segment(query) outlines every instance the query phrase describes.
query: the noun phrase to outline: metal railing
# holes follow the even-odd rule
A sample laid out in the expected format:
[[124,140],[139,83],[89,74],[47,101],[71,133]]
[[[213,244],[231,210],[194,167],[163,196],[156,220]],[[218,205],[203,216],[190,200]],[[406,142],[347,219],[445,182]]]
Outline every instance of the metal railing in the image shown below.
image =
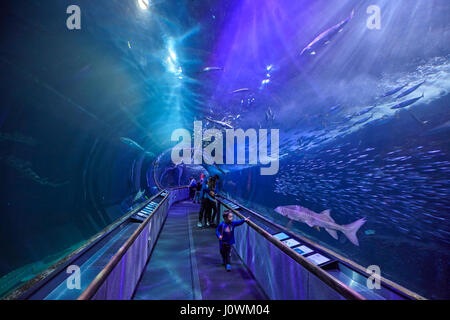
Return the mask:
[[[314,264],[273,236],[252,221],[248,221],[247,224],[259,234],[261,235],[276,247],[282,251],[291,258],[322,281],[324,283],[341,295],[346,299],[355,300],[366,300],[366,298],[360,294],[332,276],[318,266]],[[242,219],[246,218],[245,216],[225,203],[218,197],[217,201],[226,208]]]
[[[266,223],[273,226],[292,237],[297,238],[303,242],[312,246],[336,258],[340,262],[367,278],[372,275],[366,273],[366,269],[360,265],[317,243],[296,233],[294,235],[291,230],[272,221],[250,209],[220,195],[219,195],[218,199],[227,209],[231,210],[239,216],[244,217],[241,213],[232,208],[228,205],[219,200],[221,198],[224,200],[233,204],[255,216]],[[380,280],[382,284],[394,292],[396,292],[407,299],[418,300],[427,300],[426,298],[390,280],[380,276]],[[302,256],[301,256],[307,263],[312,264]],[[283,243],[280,244],[292,250]],[[275,240],[279,241],[275,237]],[[259,228],[261,227],[255,225]],[[271,236],[268,232],[267,234]],[[333,278],[337,281],[337,279]]]
[[22,300],[26,300],[36,292],[45,286],[50,281],[56,277],[62,272],[63,272],[68,265],[73,264],[74,261],[85,254],[98,244],[102,240],[124,223],[133,215],[141,210],[146,206],[154,199],[160,195],[162,191],[160,191],[149,199],[141,203],[135,208],[131,210],[111,224],[90,238],[83,244],[81,246],[59,260],[24,284],[4,295],[1,299],[9,300],[13,300],[17,299]]
[[90,284],[86,290],[81,294],[77,300],[88,300],[92,299],[99,289],[104,283],[108,277],[121,260],[130,247],[132,246],[143,230],[147,227],[149,223],[158,211],[161,206],[169,199],[169,193],[159,203],[150,215],[144,220],[130,237],[124,244],[116,253],[108,263]]
[[[366,272],[366,268],[358,264],[353,261],[348,259],[333,251],[315,242],[296,233],[295,232],[295,237],[299,238],[300,240],[313,246],[335,257],[351,267],[355,269],[360,273],[367,277],[371,276]],[[424,297],[380,275],[381,284],[382,283],[388,286],[397,291],[401,294],[413,299],[418,300],[428,300]],[[243,209],[258,217],[260,219],[276,227],[287,234],[293,234],[292,231],[283,226],[276,223],[272,221],[250,209],[244,206],[238,205]],[[234,201],[230,201],[234,203]]]

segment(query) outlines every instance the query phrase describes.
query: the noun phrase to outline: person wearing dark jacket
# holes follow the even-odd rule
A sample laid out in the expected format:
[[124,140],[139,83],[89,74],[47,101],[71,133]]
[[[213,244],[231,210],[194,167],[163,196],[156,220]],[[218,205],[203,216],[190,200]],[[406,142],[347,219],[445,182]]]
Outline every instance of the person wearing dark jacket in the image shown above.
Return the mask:
[[216,234],[219,240],[220,253],[227,271],[231,271],[231,247],[235,242],[234,235],[234,231],[235,227],[239,226],[249,221],[249,218],[244,219],[234,222],[233,219],[233,213],[230,211],[226,211],[223,215],[224,222],[220,223],[216,230]]
[[198,181],[196,186],[195,189],[194,199],[193,202],[196,203],[200,203],[200,196],[203,183],[203,179],[202,179]]
[[216,227],[219,223],[220,218],[218,212],[220,211],[219,210],[216,199],[215,200],[215,195],[217,195],[219,191],[219,177],[220,176],[216,175],[214,177],[215,184],[214,189],[214,197],[209,204],[210,204],[212,213],[211,214],[210,225],[214,227]]
[[207,192],[209,191],[208,186],[208,178],[204,177],[202,187],[200,193],[200,201],[201,205],[199,213],[199,221],[197,225],[200,228],[207,224],[208,220],[206,212],[208,208],[208,199],[206,195]]
[[214,227],[214,220],[217,213],[217,204],[216,199],[215,197],[218,192],[218,177],[217,175],[209,178],[207,186],[206,184],[205,192],[207,200],[206,207],[207,226],[209,227],[210,226]]

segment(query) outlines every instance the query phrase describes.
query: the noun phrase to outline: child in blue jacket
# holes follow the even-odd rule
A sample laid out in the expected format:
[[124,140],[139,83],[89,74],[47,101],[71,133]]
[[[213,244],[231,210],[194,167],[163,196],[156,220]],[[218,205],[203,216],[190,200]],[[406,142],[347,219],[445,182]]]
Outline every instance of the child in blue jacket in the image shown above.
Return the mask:
[[223,262],[226,267],[226,271],[231,271],[230,258],[231,260],[231,247],[235,242],[234,235],[234,231],[235,227],[239,226],[248,221],[249,221],[249,218],[244,219],[234,222],[233,219],[233,214],[230,210],[226,212],[224,212],[223,216],[224,222],[220,223],[216,230],[216,234],[219,240],[220,253],[223,259]]

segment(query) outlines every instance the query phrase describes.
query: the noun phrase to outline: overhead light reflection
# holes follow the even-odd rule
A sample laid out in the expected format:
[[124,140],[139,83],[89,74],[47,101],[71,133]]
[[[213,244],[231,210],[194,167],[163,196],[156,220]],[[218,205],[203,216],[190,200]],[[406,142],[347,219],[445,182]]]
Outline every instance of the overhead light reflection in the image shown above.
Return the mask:
[[170,49],[169,47],[169,54],[173,61],[176,61],[177,59],[176,54],[171,47]]
[[183,72],[182,68],[177,62],[177,57],[173,44],[173,40],[171,39],[170,38],[169,42],[167,50],[168,50],[168,56],[166,61],[166,65],[169,72],[173,73],[179,80],[183,79],[183,75],[182,77]]
[[137,0],[138,2],[138,6],[139,4],[140,9],[145,10],[149,9],[149,0]]

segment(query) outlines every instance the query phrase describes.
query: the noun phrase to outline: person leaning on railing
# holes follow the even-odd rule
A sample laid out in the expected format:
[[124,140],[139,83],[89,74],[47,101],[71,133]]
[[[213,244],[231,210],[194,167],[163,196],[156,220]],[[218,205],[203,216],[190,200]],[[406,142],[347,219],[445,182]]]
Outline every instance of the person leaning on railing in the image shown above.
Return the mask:
[[231,246],[235,243],[234,232],[235,227],[239,226],[249,221],[249,218],[244,219],[234,222],[233,219],[233,214],[230,210],[223,213],[223,222],[218,226],[216,230],[216,234],[219,240],[220,253],[227,271],[231,271]]

